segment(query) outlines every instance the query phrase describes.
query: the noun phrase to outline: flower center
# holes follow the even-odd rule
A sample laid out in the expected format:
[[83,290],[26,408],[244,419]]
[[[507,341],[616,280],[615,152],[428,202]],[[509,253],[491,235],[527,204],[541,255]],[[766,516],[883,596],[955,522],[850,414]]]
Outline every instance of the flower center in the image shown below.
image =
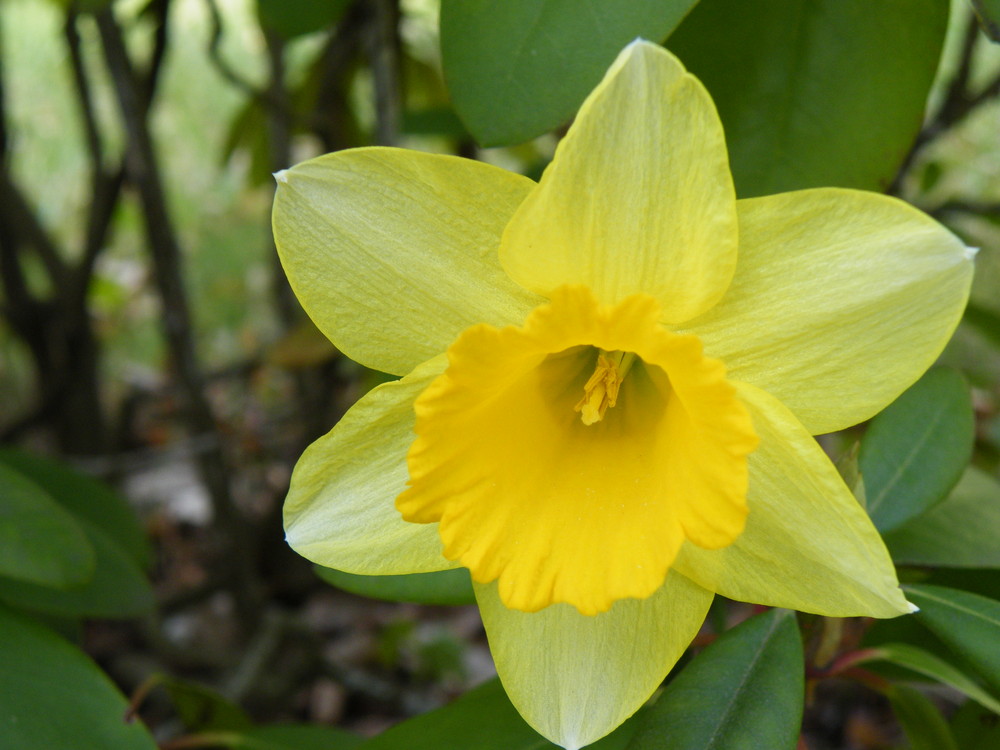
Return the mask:
[[621,384],[635,360],[636,355],[630,352],[616,351],[610,352],[600,349],[594,372],[584,386],[584,395],[574,408],[575,412],[580,412],[583,425],[591,425],[602,420],[608,408],[616,405]]
[[537,307],[520,327],[496,328],[483,324],[466,329],[448,350],[449,366],[414,402],[416,439],[407,454],[409,486],[395,501],[403,519],[415,523],[438,523],[445,558],[461,561],[477,583],[496,582],[504,606],[529,613],[557,603],[569,603],[585,616],[607,611],[617,599],[650,597],[662,584],[683,543],[716,550],[730,544],[742,533],[747,513],[748,455],[757,444],[752,422],[721,362],[705,356],[697,337],[673,333],[660,323],[661,311],[655,299],[638,293],[614,305],[601,305],[586,286],[557,288],[549,303]]

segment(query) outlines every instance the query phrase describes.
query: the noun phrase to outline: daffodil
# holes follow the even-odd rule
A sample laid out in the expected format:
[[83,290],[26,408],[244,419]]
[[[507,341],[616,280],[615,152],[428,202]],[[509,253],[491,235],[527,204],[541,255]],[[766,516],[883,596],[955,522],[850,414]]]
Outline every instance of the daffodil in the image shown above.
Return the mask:
[[540,733],[569,749],[588,744],[615,728],[648,698],[697,633],[715,592],[734,599],[828,615],[890,617],[911,611],[877,531],[812,436],[857,424],[884,408],[933,362],[960,318],[972,278],[971,254],[956,237],[924,214],[891,197],[846,189],[814,189],[736,201],[721,124],[707,90],[661,47],[637,41],[624,50],[584,105],[539,182],[472,160],[386,148],[343,150],[279,173],[273,228],[284,268],[303,306],[340,351],[370,367],[403,376],[370,392],[305,453],[295,469],[285,509],[287,539],[300,554],[323,565],[359,574],[400,574],[464,567],[470,571],[498,673],[515,706]]

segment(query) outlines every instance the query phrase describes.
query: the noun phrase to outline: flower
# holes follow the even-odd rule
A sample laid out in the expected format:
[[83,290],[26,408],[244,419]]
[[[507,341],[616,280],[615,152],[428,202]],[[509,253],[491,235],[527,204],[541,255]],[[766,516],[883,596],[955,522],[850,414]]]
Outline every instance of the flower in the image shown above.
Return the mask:
[[922,213],[891,197],[846,189],[815,189],[736,201],[721,124],[707,91],[668,51],[640,40],[625,49],[584,104],[539,183],[479,162],[388,148],[353,149],[310,160],[278,175],[274,235],[288,278],[307,312],[342,352],[368,366],[404,377],[370,392],[305,453],[295,469],[285,511],[288,541],[301,555],[326,566],[361,574],[414,573],[464,566],[470,570],[498,672],[514,705],[540,733],[567,748],[581,747],[611,731],[648,698],[696,634],[715,593],[739,600],[829,615],[890,617],[910,612],[879,534],[812,437],[869,419],[913,383],[938,355],[960,318],[971,282],[971,254],[956,237]]

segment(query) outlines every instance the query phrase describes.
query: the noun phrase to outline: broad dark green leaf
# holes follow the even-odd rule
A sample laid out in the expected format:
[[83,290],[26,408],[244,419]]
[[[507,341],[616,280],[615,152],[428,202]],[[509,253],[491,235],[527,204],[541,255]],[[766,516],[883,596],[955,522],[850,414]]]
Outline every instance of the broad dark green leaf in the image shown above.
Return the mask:
[[286,39],[291,39],[295,37],[330,27],[336,24],[350,3],[350,0],[257,0],[258,13],[262,26],[279,33]]
[[883,536],[895,563],[940,567],[1000,568],[1000,484],[991,476],[976,467],[969,467],[948,497],[925,513]]
[[1000,0],[972,0],[973,7],[983,32],[995,43],[1000,43]]
[[1000,745],[1000,717],[988,711],[971,700],[965,702],[952,718],[951,730],[958,746],[962,750],[996,750]]
[[802,645],[794,614],[784,610],[774,610],[754,617],[724,634],[694,659],[669,685],[646,715],[627,750],[638,750],[794,750],[799,735],[804,697],[804,670]]
[[192,732],[200,732],[224,730],[248,730],[253,726],[250,717],[239,707],[214,690],[201,684],[166,675],[158,675],[159,682],[168,692],[177,714],[186,729]]
[[936,681],[950,686],[994,712],[1000,714],[1000,702],[984,689],[972,678],[960,669],[937,656],[920,648],[905,643],[884,644],[868,651],[867,658],[863,661],[875,661],[882,660]]
[[435,605],[453,605],[474,604],[475,600],[468,571],[464,568],[428,573],[376,576],[356,575],[316,565],[315,571],[325,581],[347,592],[376,599]]
[[5,464],[24,474],[44,489],[60,504],[76,516],[83,518],[100,528],[115,543],[125,550],[140,567],[147,568],[150,560],[150,550],[145,534],[130,506],[122,496],[107,485],[62,463],[17,450],[0,449],[0,464]]
[[897,684],[891,687],[887,694],[896,717],[908,740],[910,750],[959,750],[944,717],[932,701],[917,689],[905,685]]
[[352,750],[365,742],[362,737],[345,731],[329,727],[312,725],[277,725],[254,727],[238,732],[213,733],[205,736],[215,740],[213,747],[227,748],[229,750]]
[[84,584],[94,573],[95,555],[85,535],[72,515],[57,504],[47,492],[22,474],[0,463],[0,575],[35,584],[60,588]]
[[862,441],[859,461],[866,494],[867,510],[877,528],[883,532],[891,531],[923,513],[945,498],[958,481],[970,459],[974,435],[974,418],[968,385],[958,372],[944,368],[936,368],[927,373],[872,421]]
[[[556,746],[544,739],[526,724],[511,704],[498,680],[494,679],[474,689],[447,706],[402,723],[361,745],[362,750],[493,750],[554,750]],[[638,717],[633,717],[607,737],[589,746],[587,750],[623,750],[635,731]]]
[[108,678],[86,655],[37,622],[0,606],[0,641],[3,651],[3,665],[0,669],[0,736],[4,750],[54,750],[58,749],[89,750],[155,750],[156,744],[142,724],[124,721],[127,701]]
[[81,586],[59,590],[0,577],[0,601],[25,610],[67,617],[134,617],[148,612],[153,607],[153,596],[149,583],[134,561],[102,530],[82,519],[77,519],[96,554],[96,565],[92,578]]
[[890,183],[919,130],[944,39],[949,9],[948,0],[877,2],[870,0],[774,0],[752,4],[743,0],[702,0],[666,43],[707,86],[723,119],[738,195],[747,197],[818,186],[837,186],[884,190]]
[[597,84],[618,53],[637,36],[656,41],[665,39],[698,0],[503,0],[442,0],[440,26],[444,73],[455,109],[471,134],[484,146],[508,145],[525,141],[565,123]]
[[468,138],[468,133],[452,108],[444,106],[405,111],[402,118],[401,127],[402,132],[409,135],[430,136],[440,136],[458,139],[463,138]]
[[933,632],[938,638],[966,660],[996,693],[1000,694],[1000,602],[979,595],[938,586],[905,586],[907,598],[921,608],[915,617]]

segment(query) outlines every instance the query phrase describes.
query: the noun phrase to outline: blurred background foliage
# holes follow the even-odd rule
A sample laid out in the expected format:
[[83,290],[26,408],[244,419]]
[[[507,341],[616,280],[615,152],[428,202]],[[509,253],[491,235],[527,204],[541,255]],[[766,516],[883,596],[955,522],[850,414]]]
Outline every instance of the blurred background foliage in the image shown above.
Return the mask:
[[[971,749],[999,747],[1000,593],[1000,57],[997,3],[931,0],[871,4],[860,0],[781,0],[750,11],[741,0],[610,0],[588,15],[572,0],[216,0],[0,0],[0,530],[0,739],[5,748],[350,748],[539,748],[546,744],[518,718],[496,683],[465,573],[372,579],[313,569],[283,546],[279,509],[295,459],[362,394],[385,378],[341,357],[301,313],[277,264],[269,228],[272,173],[318,153],[368,144],[396,145],[483,159],[538,178],[573,113],[622,46],[637,35],[663,41],[709,86],[722,114],[741,196],[821,184],[892,191],[935,216],[980,250],[971,306],[942,363],[868,426],[821,439],[879,526],[923,615],[876,624],[795,616],[717,601],[691,661],[655,704],[599,744],[603,748],[700,748],[715,729],[736,721],[761,747]],[[685,734],[664,731],[694,711],[703,719]],[[718,706],[697,702],[707,684],[721,698]],[[753,655],[767,652],[772,666],[756,668]],[[742,673],[753,690],[740,693],[733,680]],[[381,731],[463,695],[449,706]]]

